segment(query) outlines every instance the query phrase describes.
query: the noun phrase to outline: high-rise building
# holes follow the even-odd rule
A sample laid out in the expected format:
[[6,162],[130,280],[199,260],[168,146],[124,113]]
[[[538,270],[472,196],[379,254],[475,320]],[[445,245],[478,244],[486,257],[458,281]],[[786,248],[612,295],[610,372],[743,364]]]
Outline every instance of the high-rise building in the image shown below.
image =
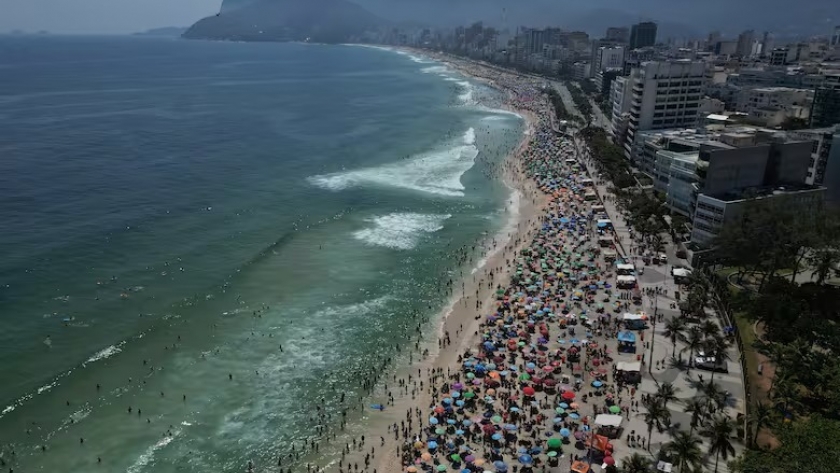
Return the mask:
[[831,46],[840,46],[840,26],[835,26],[833,35],[832,36],[830,42]]
[[774,41],[772,37],[769,32],[765,31],[763,34],[762,41],[761,58],[766,57],[770,55],[774,48]]
[[743,58],[747,58],[752,55],[754,39],[754,30],[746,30],[739,35],[737,45],[736,54]]
[[709,81],[705,63],[699,61],[677,60],[664,62],[647,62],[632,70],[627,84],[624,88],[624,94],[630,94],[629,122],[627,126],[627,137],[624,144],[625,154],[629,159],[636,131],[694,126],[697,121],[699,108],[703,98],[705,88]]
[[629,29],[626,27],[609,27],[606,31],[605,39],[611,41],[615,41],[624,43],[628,42],[630,33]]
[[657,24],[653,22],[641,22],[632,26],[630,36],[629,45],[630,49],[635,49],[652,46],[656,45]]

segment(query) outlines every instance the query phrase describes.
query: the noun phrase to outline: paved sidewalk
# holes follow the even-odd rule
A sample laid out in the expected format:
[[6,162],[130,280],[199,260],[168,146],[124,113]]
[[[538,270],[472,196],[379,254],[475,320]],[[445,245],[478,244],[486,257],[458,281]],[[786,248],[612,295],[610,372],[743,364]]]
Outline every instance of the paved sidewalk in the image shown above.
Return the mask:
[[[707,381],[711,376],[711,372],[692,369],[687,373],[676,369],[656,369],[655,361],[666,361],[675,353],[687,360],[689,355],[683,342],[678,341],[675,347],[663,333],[666,321],[680,315],[676,307],[675,292],[680,290],[670,275],[670,269],[674,264],[687,264],[675,256],[676,249],[671,245],[666,245],[668,264],[645,266],[639,256],[627,256],[638,243],[631,239],[631,229],[616,206],[614,197],[607,189],[608,181],[600,178],[585,143],[580,138],[575,138],[575,146],[578,160],[584,164],[595,182],[599,194],[615,229],[620,254],[633,261],[637,268],[644,267],[644,273],[638,277],[640,289],[659,287],[665,291],[657,297],[643,296],[643,310],[651,316],[655,313],[662,314],[662,319],[643,332],[638,353],[644,355],[643,378],[635,397],[638,401],[640,394],[654,394],[659,383],[672,382],[681,402],[695,397],[695,392],[690,387],[686,375],[696,378],[701,374]],[[744,413],[744,387],[737,345],[733,344],[729,351],[728,373],[715,373],[713,380],[732,396],[727,412],[734,420],[739,413]],[[627,435],[634,431],[636,435],[647,437],[648,430],[643,418],[644,408],[640,406],[639,411],[631,413],[625,427],[625,437],[617,441],[623,447],[617,451],[622,452],[654,455],[670,438],[669,433],[660,433],[653,429],[650,452],[641,448],[631,448],[627,443]],[[684,412],[684,405],[679,402],[671,402],[668,407],[671,412],[672,425],[679,430],[689,430],[691,415]],[[711,308],[706,308],[709,318],[720,325],[720,318]],[[718,472],[728,472],[725,462],[720,461]],[[654,367],[650,370],[651,352],[649,345],[652,341],[653,345],[652,354]],[[743,448],[742,444],[733,442],[739,455]],[[636,360],[632,355],[616,355],[620,358],[627,357],[627,361]],[[670,242],[670,237],[662,240]]]

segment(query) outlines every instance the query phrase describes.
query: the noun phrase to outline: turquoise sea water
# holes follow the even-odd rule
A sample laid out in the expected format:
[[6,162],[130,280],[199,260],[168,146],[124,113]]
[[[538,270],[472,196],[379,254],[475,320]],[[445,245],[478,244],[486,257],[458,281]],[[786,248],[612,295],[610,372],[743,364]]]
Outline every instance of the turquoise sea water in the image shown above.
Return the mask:
[[[400,360],[419,320],[433,319],[447,301],[441,284],[457,275],[456,249],[477,244],[501,229],[508,190],[490,171],[521,138],[522,120],[499,109],[499,94],[431,61],[394,52],[362,47],[220,43],[128,38],[6,38],[0,39],[0,380],[0,456],[14,471],[109,472],[176,472],[241,471],[249,458],[262,467],[336,428],[342,409],[364,406],[362,382],[390,360]],[[316,404],[330,415],[317,422]]]

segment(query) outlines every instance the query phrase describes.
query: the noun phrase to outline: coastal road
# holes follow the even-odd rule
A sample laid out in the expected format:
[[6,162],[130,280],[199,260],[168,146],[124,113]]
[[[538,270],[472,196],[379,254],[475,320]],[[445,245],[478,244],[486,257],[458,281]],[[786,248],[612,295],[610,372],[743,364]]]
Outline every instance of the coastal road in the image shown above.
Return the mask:
[[590,97],[589,98],[593,111],[593,117],[592,124],[597,127],[600,127],[604,129],[609,131],[611,128],[611,120],[607,118],[607,117],[595,101],[595,100]]
[[[638,244],[630,238],[630,228],[607,190],[608,181],[599,178],[589,151],[584,142],[576,137],[575,144],[578,160],[585,164],[596,185],[613,225],[621,253],[639,268],[644,267],[644,274],[637,276],[641,289],[659,287],[665,292],[656,297],[644,296],[643,310],[650,315],[662,313],[662,320],[657,322],[646,331],[637,353],[643,356],[647,364],[643,369],[643,377],[638,389],[644,394],[655,394],[660,383],[671,382],[677,390],[678,401],[668,404],[672,424],[682,430],[689,430],[691,415],[685,412],[685,402],[697,396],[688,379],[698,379],[700,375],[707,381],[712,376],[710,372],[693,369],[685,371],[675,368],[656,367],[656,362],[666,361],[674,354],[687,360],[689,354],[685,344],[678,340],[675,346],[663,333],[665,324],[669,319],[680,316],[679,310],[671,304],[676,304],[675,293],[680,290],[671,276],[670,269],[675,265],[686,265],[686,261],[676,257],[675,245],[666,245],[668,264],[646,266],[640,258],[633,255],[631,249]],[[733,344],[729,351],[728,373],[715,373],[714,380],[724,390],[731,394],[727,413],[733,420],[746,412],[744,384],[737,345]],[[669,432],[659,433],[654,428],[650,452],[642,448],[631,448],[626,437],[616,440],[623,447],[617,451],[647,455],[656,452],[670,440]],[[648,428],[644,421],[644,408],[640,407],[639,411],[631,413],[624,427],[626,435],[633,431],[638,435],[647,436]],[[707,318],[721,326],[722,322],[718,314],[710,308],[706,308]],[[728,472],[725,462],[719,462],[718,472]],[[733,441],[737,455],[743,450],[743,445]],[[708,442],[704,439],[704,451],[708,451]],[[671,241],[666,237],[663,241]]]
[[573,115],[582,118],[584,118],[580,112],[577,108],[567,87],[563,82],[550,80],[549,82],[560,95],[563,102],[567,110]]

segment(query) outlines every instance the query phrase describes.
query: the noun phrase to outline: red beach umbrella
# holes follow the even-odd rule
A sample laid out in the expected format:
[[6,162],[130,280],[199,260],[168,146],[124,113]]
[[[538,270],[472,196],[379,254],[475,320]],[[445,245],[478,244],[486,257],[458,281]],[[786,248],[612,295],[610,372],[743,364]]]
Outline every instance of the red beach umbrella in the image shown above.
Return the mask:
[[527,386],[522,390],[523,394],[524,394],[528,396],[533,396],[535,395],[535,391],[533,387],[529,386]]
[[575,396],[574,392],[570,391],[564,391],[561,396],[565,400],[571,400],[575,398]]

